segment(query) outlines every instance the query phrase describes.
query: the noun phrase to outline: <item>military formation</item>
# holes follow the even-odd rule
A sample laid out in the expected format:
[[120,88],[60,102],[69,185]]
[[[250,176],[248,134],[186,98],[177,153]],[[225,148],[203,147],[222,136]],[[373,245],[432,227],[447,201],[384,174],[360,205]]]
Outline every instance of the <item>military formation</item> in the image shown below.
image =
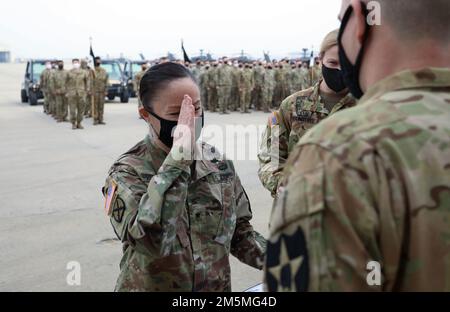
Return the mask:
[[268,112],[277,108],[284,98],[298,91],[308,88],[316,83],[321,77],[321,68],[318,59],[315,60],[314,66],[310,67],[310,61],[285,60],[269,62],[263,61],[258,61],[247,63],[236,61],[224,57],[216,61],[206,62],[199,61],[195,64],[184,64],[191,69],[199,84],[202,95],[202,102],[206,110],[223,114],[234,112],[248,113],[252,110]]
[[105,70],[101,67],[101,59],[96,57],[94,70],[90,68],[87,61],[83,59],[72,59],[72,70],[65,70],[63,61],[46,62],[46,68],[42,73],[40,79],[40,85],[44,95],[44,113],[53,117],[59,123],[70,122],[73,130],[84,129],[82,123],[85,118],[93,118],[93,125],[104,125],[105,123],[103,118],[105,97],[108,85],[108,75]]

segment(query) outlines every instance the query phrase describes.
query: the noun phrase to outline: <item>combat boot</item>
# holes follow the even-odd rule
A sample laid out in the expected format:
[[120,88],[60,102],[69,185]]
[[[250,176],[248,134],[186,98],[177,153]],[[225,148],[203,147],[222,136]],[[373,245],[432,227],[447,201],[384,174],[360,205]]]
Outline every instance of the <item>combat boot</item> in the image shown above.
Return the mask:
[[82,130],[85,128],[80,124],[82,123],[78,123],[77,128],[78,129]]
[[76,130],[77,128],[78,127],[74,124],[72,124],[72,130]]

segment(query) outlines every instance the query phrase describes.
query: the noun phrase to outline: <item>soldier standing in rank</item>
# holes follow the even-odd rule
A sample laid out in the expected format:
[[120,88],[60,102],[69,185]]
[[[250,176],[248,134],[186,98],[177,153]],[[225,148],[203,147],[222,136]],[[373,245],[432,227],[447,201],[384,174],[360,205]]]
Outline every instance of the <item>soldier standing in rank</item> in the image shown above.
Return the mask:
[[68,101],[69,105],[70,113],[70,120],[72,124],[72,130],[83,129],[82,122],[85,111],[86,102],[88,94],[91,92],[90,87],[91,81],[90,83],[89,73],[85,70],[81,68],[80,59],[72,59],[73,68],[67,73],[66,88]]
[[56,100],[55,96],[53,78],[54,80],[54,75],[57,69],[57,62],[52,60],[51,65],[51,69],[49,73],[49,79],[47,83],[47,87],[49,98],[49,107],[51,116],[56,120],[57,120],[57,109]]
[[81,62],[81,68],[87,72],[89,77],[89,85],[88,90],[89,90],[87,94],[85,110],[84,115],[87,119],[92,117],[92,108],[94,101],[92,90],[93,90],[93,85],[95,74],[94,70],[88,66],[88,61],[87,63],[86,59],[82,59]]
[[238,83],[239,90],[240,94],[241,108],[241,113],[249,113],[251,97],[251,91],[253,90],[254,86],[254,74],[252,70],[250,69],[250,65],[246,64],[244,69],[241,69],[239,73],[240,73]]
[[239,88],[239,81],[242,69],[242,65],[240,68],[239,66],[243,64],[235,63],[231,66],[232,70],[232,83],[230,99],[230,110],[233,111],[238,111],[241,103],[241,100]]
[[218,62],[214,62],[212,68],[209,70],[208,75],[208,94],[209,98],[208,100],[210,107],[211,108],[209,108],[211,112],[216,112],[218,107],[218,93],[217,89],[218,81]]
[[231,92],[231,88],[233,76],[232,72],[233,70],[227,58],[223,58],[223,60],[219,62],[222,66],[219,66],[217,71],[218,83],[217,87],[218,91],[218,98],[220,113],[223,114],[229,114],[230,100]]
[[94,120],[94,125],[105,125],[104,118],[104,111],[105,97],[107,93],[108,83],[109,78],[107,73],[101,66],[101,58],[96,56],[95,61],[95,76],[93,85],[94,103],[94,112],[92,112]]
[[64,62],[60,59],[57,64],[58,68],[54,73],[52,77],[51,84],[51,88],[53,91],[56,107],[57,122],[59,123],[63,122],[67,122],[68,114],[68,108],[66,95],[66,91],[67,71],[64,70]]
[[275,86],[276,85],[274,68],[272,63],[268,63],[265,70],[263,84],[262,83],[263,88],[263,92],[262,105],[258,106],[261,107],[265,113],[269,113],[272,105]]
[[254,88],[252,92],[251,101],[254,108],[257,111],[263,110],[263,107],[261,105],[263,102],[263,96],[264,74],[264,70],[263,63],[261,62],[256,62],[253,64],[254,82]]
[[50,61],[45,62],[45,70],[41,73],[40,80],[40,86],[44,96],[44,113],[46,114],[50,114],[50,88],[49,90],[51,72],[52,66]]
[[311,84],[311,85],[315,85],[322,77],[322,71],[320,59],[321,58],[317,57],[314,60],[314,64],[311,68],[310,70],[310,74],[311,80],[310,78]]
[[450,221],[450,122],[450,5],[449,1],[408,0],[379,0],[382,24],[370,24],[368,1],[343,0],[340,15],[342,21],[339,38],[341,65],[346,83],[354,96],[361,99],[357,106],[332,116],[313,129],[304,137],[291,155],[285,170],[286,177],[272,217],[271,242],[268,247],[266,284],[269,291],[428,292],[449,292]]
[[323,41],[320,54],[324,72],[324,79],[320,81],[312,88],[295,93],[283,101],[279,109],[271,114],[262,142],[259,155],[260,168],[259,176],[263,186],[276,198],[283,175],[283,170],[290,154],[300,139],[306,132],[328,116],[344,109],[354,106],[356,102],[345,86],[341,73],[338,52],[338,29],[327,35]]
[[[105,206],[115,232],[122,243],[124,255],[120,267],[121,272],[116,285],[116,291],[133,292],[231,292],[230,254],[236,256],[240,261],[261,270],[265,255],[266,241],[251,225],[252,214],[248,198],[231,161],[224,160],[214,147],[198,141],[204,121],[199,89],[191,72],[182,65],[170,62],[152,67],[142,78],[140,94],[143,106],[140,111],[150,130],[146,138],[118,159],[111,168],[104,188]],[[202,160],[194,160],[194,152],[205,154]]]
[[200,83],[201,98],[202,104],[205,110],[210,110],[209,97],[208,89],[209,81],[209,75],[210,65],[207,63],[203,68],[201,72],[200,77],[199,83]]
[[[148,69],[150,67],[148,63],[145,63],[141,65],[141,71],[136,74],[134,78],[134,82],[136,94],[139,94],[140,88],[140,83],[142,78]],[[140,99],[138,96],[138,108],[142,108],[142,104]]]

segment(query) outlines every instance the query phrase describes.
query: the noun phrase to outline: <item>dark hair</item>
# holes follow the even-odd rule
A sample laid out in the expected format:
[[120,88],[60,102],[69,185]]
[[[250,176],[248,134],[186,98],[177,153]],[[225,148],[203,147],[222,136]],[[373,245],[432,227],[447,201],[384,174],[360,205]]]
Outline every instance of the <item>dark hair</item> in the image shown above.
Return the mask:
[[156,65],[147,70],[147,71],[142,78],[140,84],[140,92],[139,96],[144,107],[147,112],[152,112],[152,102],[157,95],[159,91],[166,87],[169,83],[173,81],[178,79],[189,78],[196,83],[197,83],[195,78],[190,70],[184,66],[177,63],[171,62],[164,63]]
[[94,60],[97,61],[102,59],[99,57],[95,57]]

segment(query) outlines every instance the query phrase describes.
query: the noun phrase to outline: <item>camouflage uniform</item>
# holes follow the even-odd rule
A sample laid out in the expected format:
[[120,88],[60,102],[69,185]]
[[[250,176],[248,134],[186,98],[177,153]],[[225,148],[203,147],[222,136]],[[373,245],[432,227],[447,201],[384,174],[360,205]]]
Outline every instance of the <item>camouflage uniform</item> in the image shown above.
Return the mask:
[[[121,157],[111,168],[103,193],[107,198],[106,210],[111,207],[111,222],[118,237],[123,243],[124,254],[121,263],[121,272],[116,287],[116,291],[159,291],[194,292],[213,291],[218,292],[231,291],[230,268],[229,258],[230,252],[242,262],[262,270],[267,242],[260,234],[254,231],[250,223],[252,216],[249,201],[231,162],[220,160],[220,154],[211,161],[198,161],[191,165],[191,161],[175,161],[174,150],[168,155],[152,143],[148,135],[147,138]],[[204,144],[204,151],[210,155],[211,147]]]
[[94,100],[94,113],[93,111],[94,124],[99,124],[103,123],[105,97],[108,86],[108,80],[109,80],[107,72],[100,66],[97,67],[95,67],[95,74],[93,86]]
[[270,112],[270,108],[272,104],[273,100],[274,91],[276,83],[275,78],[275,71],[272,69],[267,69],[264,74],[263,89],[262,105],[257,105],[264,110],[265,113]]
[[49,78],[48,82],[47,87],[49,98],[49,109],[51,116],[57,119],[57,114],[56,95],[54,89],[54,85],[53,81],[56,70],[52,68],[49,73]]
[[87,96],[90,91],[90,83],[91,85],[89,74],[86,70],[81,68],[70,70],[67,75],[66,88],[67,96],[69,105],[70,113],[70,120],[74,128],[82,128],[81,123],[83,119],[85,111]]
[[[268,249],[266,280],[269,290],[310,291],[450,291],[450,134],[450,70],[446,68],[426,68],[398,73],[379,82],[368,90],[357,107],[344,111],[329,118],[307,134],[293,153],[286,168],[286,184],[276,204],[272,221],[272,234]],[[367,282],[367,263],[375,261],[381,265],[382,286],[369,286]],[[278,273],[284,270],[283,278]]]
[[232,84],[233,75],[232,70],[233,72],[232,66],[224,64],[218,68],[217,73],[218,84],[217,85],[219,108],[221,113],[227,113],[229,109],[230,103],[231,88]]
[[275,69],[275,87],[274,92],[273,103],[271,103],[271,107],[276,108],[278,107],[285,97],[283,97],[284,91],[285,83],[284,69],[281,67]]
[[247,113],[249,112],[251,97],[251,92],[254,86],[254,76],[253,71],[248,68],[246,68],[240,71],[239,80],[238,86],[239,86],[241,105],[241,112],[243,113]]
[[237,111],[241,104],[241,93],[239,89],[239,82],[241,75],[242,70],[240,68],[232,66],[232,86],[231,91],[230,102],[229,107],[230,105],[230,110],[235,111]]
[[264,78],[265,72],[264,68],[260,65],[258,65],[253,69],[254,75],[254,88],[251,97],[252,97],[251,101],[256,111],[257,110],[262,110],[261,104],[263,103],[263,96]]
[[50,82],[51,70],[49,69],[45,69],[42,73],[40,77],[40,86],[42,91],[44,95],[44,113],[49,114],[50,114],[50,92],[49,88]]
[[208,72],[208,101],[209,105],[208,109],[212,112],[216,112],[218,104],[218,89],[217,91],[218,77],[217,75],[218,71],[218,67],[212,67]]
[[94,100],[92,92],[93,88],[93,85],[95,74],[94,70],[90,68],[85,60],[81,60],[81,68],[87,72],[89,77],[89,89],[90,91],[87,96],[86,101],[85,111],[84,113],[85,117],[92,117],[92,105]]
[[201,96],[202,108],[203,106],[206,110],[210,110],[209,97],[208,91],[209,79],[209,68],[205,67],[202,71],[200,75],[199,85],[200,85]]
[[275,197],[278,191],[279,184],[283,175],[283,169],[288,158],[295,146],[306,132],[328,116],[337,112],[340,110],[354,106],[356,103],[355,99],[349,94],[336,104],[330,109],[326,107],[324,102],[319,93],[320,85],[320,81],[315,87],[295,93],[283,101],[278,111],[273,112],[269,120],[266,131],[263,137],[258,157],[260,166],[259,173],[259,178],[266,189]]
[[306,68],[302,67],[300,70],[302,78],[302,89],[300,90],[304,90],[309,88],[312,86],[310,76],[309,70]]
[[293,94],[299,91],[301,91],[307,88],[308,87],[304,88],[304,79],[302,71],[300,68],[296,68],[291,70],[290,81],[290,93],[288,94]]
[[310,81],[311,85],[315,85],[321,78],[322,80],[322,70],[321,65],[317,65],[315,64],[310,70]]
[[51,88],[55,95],[55,100],[57,120],[60,122],[67,121],[68,113],[68,108],[66,94],[66,89],[67,71],[63,70],[57,69],[52,76],[51,84]]
[[140,98],[139,93],[140,95],[140,83],[142,79],[146,72],[146,70],[142,70],[136,74],[134,78],[134,83],[136,87],[136,93],[138,96],[138,106],[139,108],[143,107],[143,105]]

